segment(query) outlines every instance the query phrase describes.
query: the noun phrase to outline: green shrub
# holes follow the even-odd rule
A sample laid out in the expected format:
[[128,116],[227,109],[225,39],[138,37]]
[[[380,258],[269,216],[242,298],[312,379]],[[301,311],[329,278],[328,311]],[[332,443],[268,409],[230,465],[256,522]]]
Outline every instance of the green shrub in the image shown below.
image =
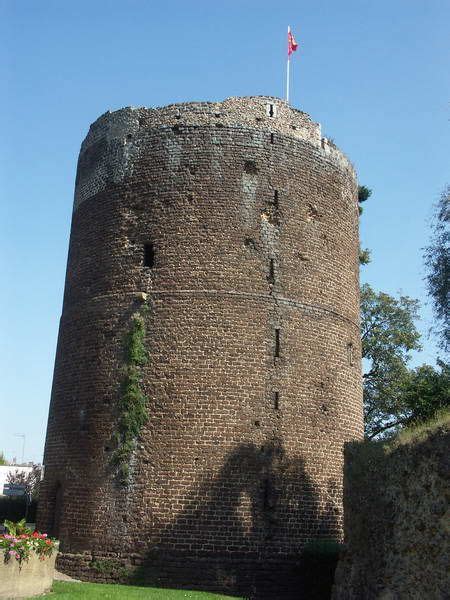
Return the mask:
[[119,561],[111,559],[94,559],[90,564],[91,568],[98,573],[107,577],[111,577],[115,579],[122,579],[127,578],[130,574],[130,569],[125,566]]
[[[2,496],[0,499],[0,523],[2,523],[6,520],[13,521],[19,521],[25,517],[26,511],[26,501],[24,497],[14,497]],[[32,500],[28,508],[27,521],[31,523],[35,522],[36,518],[37,504],[37,500]]]
[[145,345],[146,328],[145,323],[145,315],[149,307],[145,305],[132,316],[130,330],[126,340],[124,352],[125,358],[124,373],[119,404],[119,414],[117,431],[114,436],[116,447],[111,458],[112,465],[116,468],[118,479],[123,486],[128,484],[130,476],[130,460],[142,428],[147,420],[147,399],[141,388],[141,368],[147,363],[147,351]]

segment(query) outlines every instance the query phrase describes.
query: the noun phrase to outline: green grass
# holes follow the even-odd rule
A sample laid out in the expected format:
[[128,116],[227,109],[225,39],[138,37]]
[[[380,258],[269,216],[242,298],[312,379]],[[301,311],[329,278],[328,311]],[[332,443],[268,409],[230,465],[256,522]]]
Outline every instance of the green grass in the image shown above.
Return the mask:
[[213,593],[182,590],[117,585],[85,583],[78,583],[55,581],[53,585],[53,591],[46,595],[45,598],[58,600],[87,599],[124,600],[128,599],[151,600],[231,600],[240,600],[233,597]]
[[445,408],[440,410],[428,421],[407,427],[399,432],[388,445],[393,449],[401,445],[404,445],[412,443],[418,443],[425,440],[439,429],[446,429],[450,428],[450,408]]

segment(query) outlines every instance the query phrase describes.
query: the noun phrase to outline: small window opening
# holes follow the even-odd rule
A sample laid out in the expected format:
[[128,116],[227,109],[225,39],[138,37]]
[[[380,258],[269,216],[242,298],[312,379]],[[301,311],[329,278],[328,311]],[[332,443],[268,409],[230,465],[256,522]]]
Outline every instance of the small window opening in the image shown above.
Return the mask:
[[275,259],[271,258],[269,264],[269,283],[274,284],[275,282],[275,269],[274,260]]
[[275,410],[279,410],[280,402],[280,396],[278,391],[275,391],[274,394],[274,408]]
[[353,345],[354,344],[350,343],[347,345],[347,349],[348,361],[350,366],[354,366],[354,358]]
[[270,136],[270,143],[273,144],[274,144],[274,133],[271,133]]
[[267,115],[272,118],[276,116],[276,107],[273,103],[269,103],[267,106]]
[[245,238],[244,242],[244,246],[248,249],[252,251],[256,250],[256,245],[255,241],[251,238]]
[[258,169],[255,161],[251,160],[246,160],[244,164],[244,171],[249,174],[253,174],[254,175],[258,173]]
[[275,350],[274,354],[275,358],[278,358],[280,355],[280,330],[281,329],[277,328],[275,330]]
[[144,244],[144,266],[146,267],[153,268],[154,264],[154,259],[155,257],[153,244],[149,243],[145,243],[147,244]]

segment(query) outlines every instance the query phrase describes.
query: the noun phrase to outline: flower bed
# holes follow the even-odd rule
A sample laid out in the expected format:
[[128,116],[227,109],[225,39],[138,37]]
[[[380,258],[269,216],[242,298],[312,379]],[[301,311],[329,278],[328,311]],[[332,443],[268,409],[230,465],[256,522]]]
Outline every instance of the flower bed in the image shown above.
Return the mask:
[[46,533],[33,532],[25,527],[25,521],[14,524],[6,520],[5,524],[9,533],[0,536],[0,551],[3,551],[3,559],[0,565],[0,598],[22,598],[41,594],[49,590],[52,584],[56,557],[59,544],[56,540],[49,538]]

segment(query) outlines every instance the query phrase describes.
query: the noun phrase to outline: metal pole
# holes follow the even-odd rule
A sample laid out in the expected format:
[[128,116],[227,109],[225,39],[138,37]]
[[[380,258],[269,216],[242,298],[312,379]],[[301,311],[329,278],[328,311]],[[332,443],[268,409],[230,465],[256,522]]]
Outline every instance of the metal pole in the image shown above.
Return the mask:
[[290,60],[288,56],[287,63],[287,75],[286,94],[286,101],[289,105],[289,90],[290,84],[289,86],[290,80]]
[[287,66],[287,70],[286,91],[286,102],[289,103],[289,97],[290,77],[290,63],[289,46],[289,42],[290,26],[288,26],[288,47]]
[[26,438],[25,434],[14,434],[15,437],[22,437],[23,441],[22,444],[22,458],[21,462],[23,465],[24,461],[25,445],[25,438]]

